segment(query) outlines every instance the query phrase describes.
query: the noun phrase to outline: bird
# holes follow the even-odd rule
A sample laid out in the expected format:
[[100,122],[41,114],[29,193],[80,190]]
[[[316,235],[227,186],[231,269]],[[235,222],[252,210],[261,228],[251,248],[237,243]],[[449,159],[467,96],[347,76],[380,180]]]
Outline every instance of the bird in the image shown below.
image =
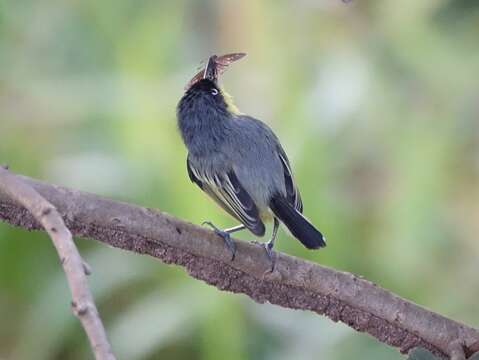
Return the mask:
[[303,202],[287,156],[279,140],[270,127],[258,119],[241,113],[234,104],[231,97],[218,83],[218,77],[230,63],[244,56],[243,52],[220,56],[212,55],[204,69],[197,74],[189,83],[177,106],[177,125],[183,141],[188,151],[186,162],[187,172],[190,180],[241,224],[222,230],[209,221],[202,223],[211,227],[224,241],[231,254],[231,260],[235,257],[236,247],[229,234],[246,229],[258,237],[265,236],[265,222],[273,221],[272,237],[266,242],[261,244],[274,265],[273,248],[280,223],[286,226],[287,230],[308,249],[317,249],[326,246],[325,237],[303,214]]

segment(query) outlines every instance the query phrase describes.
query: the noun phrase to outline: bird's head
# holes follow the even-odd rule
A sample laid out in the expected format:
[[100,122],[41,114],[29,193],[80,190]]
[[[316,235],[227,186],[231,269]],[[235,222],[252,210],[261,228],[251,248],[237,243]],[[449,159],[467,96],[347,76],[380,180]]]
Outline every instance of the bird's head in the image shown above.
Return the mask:
[[239,112],[235,105],[233,104],[231,96],[224,91],[218,84],[207,78],[205,78],[198,81],[189,88],[185,94],[182,102],[193,110],[198,112],[202,112],[212,110],[218,113],[227,114],[239,114]]
[[219,57],[215,55],[210,57],[205,68],[194,76],[187,85],[185,94],[180,102],[180,109],[185,110],[191,110],[198,113],[213,111],[224,114],[239,114],[240,112],[234,104],[231,96],[222,89],[218,84],[218,78],[220,74],[224,72],[227,66],[231,63],[245,56],[244,52],[224,55]]

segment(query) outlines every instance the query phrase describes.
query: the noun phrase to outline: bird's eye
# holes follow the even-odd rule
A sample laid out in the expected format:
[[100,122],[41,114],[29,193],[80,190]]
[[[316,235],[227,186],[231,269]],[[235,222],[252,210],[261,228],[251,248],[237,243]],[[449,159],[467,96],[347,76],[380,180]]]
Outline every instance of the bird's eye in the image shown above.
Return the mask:
[[211,93],[214,97],[215,96],[218,94],[218,90],[215,88],[214,87],[211,91]]

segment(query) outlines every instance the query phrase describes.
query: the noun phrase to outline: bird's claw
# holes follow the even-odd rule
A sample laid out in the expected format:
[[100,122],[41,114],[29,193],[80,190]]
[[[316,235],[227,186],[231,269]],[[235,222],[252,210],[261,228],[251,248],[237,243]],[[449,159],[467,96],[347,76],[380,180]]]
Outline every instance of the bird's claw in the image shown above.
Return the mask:
[[235,257],[236,251],[236,246],[229,233],[218,228],[211,222],[209,221],[205,221],[201,224],[204,225],[202,226],[207,225],[212,228],[216,235],[217,235],[222,238],[231,255],[231,261],[233,261]]
[[272,273],[275,269],[276,258],[276,254],[273,250],[273,244],[272,242],[268,242],[263,245],[267,254],[267,255],[271,262],[271,271]]
[[253,244],[256,244],[262,247],[265,251],[267,256],[271,263],[271,267],[270,272],[272,273],[275,269],[276,258],[276,254],[273,250],[273,243],[269,241],[265,243],[264,242],[252,241]]
[[235,257],[236,251],[236,246],[229,233],[224,231],[218,232],[215,231],[216,234],[222,237],[231,255],[231,261],[233,261]]

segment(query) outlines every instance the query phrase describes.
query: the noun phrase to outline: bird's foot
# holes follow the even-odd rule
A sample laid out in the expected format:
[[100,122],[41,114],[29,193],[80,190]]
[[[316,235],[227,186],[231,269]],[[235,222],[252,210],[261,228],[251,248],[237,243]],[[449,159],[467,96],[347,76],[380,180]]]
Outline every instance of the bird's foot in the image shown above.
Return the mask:
[[265,249],[266,254],[271,263],[271,267],[270,272],[272,273],[275,269],[276,258],[276,254],[273,250],[273,242],[269,241],[265,243],[263,242],[253,241],[251,242],[260,246]]
[[271,262],[271,272],[274,272],[275,268],[276,258],[276,254],[273,250],[273,242],[271,241],[269,241],[263,245],[267,254],[267,255]]
[[216,227],[212,222],[208,221],[204,221],[201,225],[207,225],[212,228],[216,235],[217,235],[222,238],[231,255],[231,261],[233,261],[235,257],[236,250],[236,246],[233,240],[232,240],[229,232],[222,230]]

